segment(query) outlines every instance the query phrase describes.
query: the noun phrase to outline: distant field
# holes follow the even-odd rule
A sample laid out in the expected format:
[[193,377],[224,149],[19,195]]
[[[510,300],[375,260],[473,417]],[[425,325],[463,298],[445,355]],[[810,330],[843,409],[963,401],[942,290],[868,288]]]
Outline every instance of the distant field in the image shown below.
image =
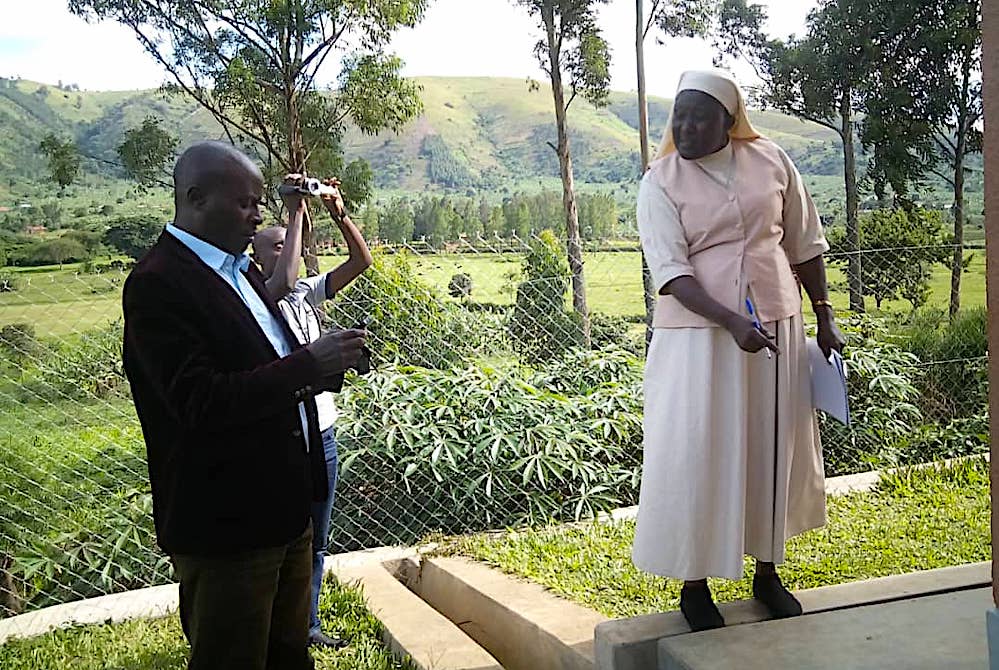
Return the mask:
[[[20,289],[15,292],[0,294],[0,326],[15,323],[32,323],[39,335],[66,336],[120,318],[120,288],[123,277],[119,274],[80,275],[78,266],[68,265],[63,268],[46,268],[13,272]],[[419,275],[445,295],[450,278],[458,273],[467,273],[473,280],[472,298],[476,301],[503,304],[513,304],[516,280],[510,277],[519,275],[521,257],[516,254],[489,254],[453,254],[412,257]],[[640,268],[640,255],[636,252],[598,252],[586,254],[585,265],[589,304],[593,311],[623,317],[640,318],[644,312]],[[962,304],[967,307],[985,305],[985,264],[983,251],[976,251],[963,283]],[[936,266],[931,283],[931,305],[946,307],[949,295],[950,271],[943,266]],[[849,300],[844,292],[834,292],[832,298],[839,309],[846,309]],[[835,286],[844,284],[844,274],[837,269],[830,269],[830,282]],[[908,303],[901,301],[886,303],[885,310],[908,311]],[[336,256],[321,257],[321,268],[326,271],[339,261]],[[869,309],[874,309],[873,301],[869,301]]]

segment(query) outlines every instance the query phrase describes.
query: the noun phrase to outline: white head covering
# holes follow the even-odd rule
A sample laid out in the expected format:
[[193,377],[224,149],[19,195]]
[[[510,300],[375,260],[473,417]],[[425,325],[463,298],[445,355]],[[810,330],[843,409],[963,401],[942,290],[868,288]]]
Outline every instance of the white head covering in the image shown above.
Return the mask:
[[[691,90],[700,91],[709,95],[722,104],[735,121],[728,134],[732,139],[752,140],[762,137],[750,123],[743,93],[733,77],[728,73],[718,70],[711,71],[687,71],[682,74],[676,95],[684,91]],[[657,158],[661,158],[674,151],[675,146],[672,134],[672,122],[670,121],[667,125]]]

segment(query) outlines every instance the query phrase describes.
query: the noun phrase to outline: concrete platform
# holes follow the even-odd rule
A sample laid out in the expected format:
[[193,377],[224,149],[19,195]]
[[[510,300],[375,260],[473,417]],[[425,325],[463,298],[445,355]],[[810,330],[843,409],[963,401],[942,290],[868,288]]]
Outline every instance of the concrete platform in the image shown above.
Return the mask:
[[663,639],[659,644],[659,670],[707,670],[735,668],[742,670],[769,670],[775,668],[793,668],[801,670],[940,670],[980,670],[989,664],[983,614],[992,607],[991,589],[975,589],[805,616],[790,620],[764,622]]
[[[841,584],[796,592],[806,614],[811,615],[825,612],[866,606],[927,596],[986,587],[991,584],[991,564],[986,562]],[[609,621],[598,625],[595,630],[595,651],[599,670],[645,670],[656,666],[659,642],[665,638],[689,634],[689,627],[680,612],[672,611]],[[748,600],[722,604],[720,609],[730,628],[764,621],[769,618],[768,612],[756,601]]]

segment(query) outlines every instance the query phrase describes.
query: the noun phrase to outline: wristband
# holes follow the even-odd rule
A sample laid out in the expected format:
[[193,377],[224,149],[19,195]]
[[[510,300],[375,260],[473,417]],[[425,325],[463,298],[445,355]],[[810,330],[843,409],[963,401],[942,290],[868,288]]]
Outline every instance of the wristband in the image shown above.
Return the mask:
[[817,300],[812,302],[813,309],[820,307],[829,307],[831,310],[834,307],[831,301],[826,299],[824,300]]

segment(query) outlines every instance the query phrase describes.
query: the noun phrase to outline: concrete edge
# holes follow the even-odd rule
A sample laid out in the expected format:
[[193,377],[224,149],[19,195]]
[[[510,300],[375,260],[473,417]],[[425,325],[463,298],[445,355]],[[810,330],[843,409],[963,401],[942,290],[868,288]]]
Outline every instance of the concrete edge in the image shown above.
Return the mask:
[[179,595],[176,583],[115,594],[107,595],[49,607],[0,620],[0,645],[12,639],[33,637],[70,626],[107,623],[121,623],[129,620],[145,618],[152,619],[164,617],[176,611],[178,607]]
[[503,670],[497,660],[457,626],[407,588],[391,570],[394,565],[411,562],[412,558],[395,558],[388,563],[366,562],[336,567],[333,572],[342,583],[358,584],[369,609],[382,625],[386,644],[397,657],[407,659],[419,670]]
[[[991,584],[991,563],[985,562],[828,586],[797,592],[806,615],[882,603],[947,592],[977,588]],[[598,668],[605,670],[632,670],[655,667],[658,660],[658,644],[661,639],[689,633],[689,628],[680,612],[674,611],[609,621],[596,625],[594,639]],[[723,604],[719,607],[729,627],[766,621],[769,617],[765,609],[754,600]]]
[[608,619],[597,612],[556,596],[539,584],[509,576],[482,564],[459,558],[434,558],[422,560],[415,581],[410,573],[411,586],[420,596],[453,621],[460,622],[462,629],[489,651],[508,670],[533,670],[540,668],[587,670],[594,668],[593,628]]
[[[35,637],[57,629],[77,625],[116,623],[145,618],[153,619],[170,615],[178,609],[179,596],[177,584],[168,584],[80,600],[44,608],[0,620],[0,646],[10,639]],[[417,554],[417,549],[401,547],[382,547],[374,549],[365,550],[327,557],[324,571],[331,572],[337,565],[358,566]]]

